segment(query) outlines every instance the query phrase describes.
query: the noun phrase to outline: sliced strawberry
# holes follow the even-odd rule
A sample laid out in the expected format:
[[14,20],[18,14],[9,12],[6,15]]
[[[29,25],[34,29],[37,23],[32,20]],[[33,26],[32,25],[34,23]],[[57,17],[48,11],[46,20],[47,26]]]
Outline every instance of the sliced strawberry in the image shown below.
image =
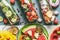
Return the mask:
[[33,16],[30,16],[29,19],[31,21],[33,21]]
[[36,16],[36,12],[34,11],[32,11],[31,14],[32,16]]
[[30,12],[29,12],[27,12],[27,16],[29,16],[30,18],[31,14]]
[[35,11],[34,7],[30,7],[32,8],[30,9]]
[[44,35],[40,35],[37,40],[46,40],[45,36]]
[[34,19],[38,19],[38,16],[34,16]]

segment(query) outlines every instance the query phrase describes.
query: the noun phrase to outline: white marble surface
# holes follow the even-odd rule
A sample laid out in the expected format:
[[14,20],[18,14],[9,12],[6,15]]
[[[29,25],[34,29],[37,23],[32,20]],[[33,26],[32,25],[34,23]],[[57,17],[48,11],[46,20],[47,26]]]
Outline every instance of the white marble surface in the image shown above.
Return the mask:
[[[44,26],[47,30],[49,34],[56,26],[57,28],[57,25],[45,25]],[[2,30],[6,28],[6,27],[10,27],[5,25],[0,25],[0,30]],[[16,28],[17,26],[20,30],[24,25],[25,24],[21,25],[16,25]]]

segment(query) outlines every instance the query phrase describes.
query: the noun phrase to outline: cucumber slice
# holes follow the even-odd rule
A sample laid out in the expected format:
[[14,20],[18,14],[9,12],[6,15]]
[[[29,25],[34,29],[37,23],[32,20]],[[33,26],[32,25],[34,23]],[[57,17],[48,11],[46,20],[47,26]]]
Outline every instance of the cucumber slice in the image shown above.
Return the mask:
[[5,7],[1,10],[5,13],[7,11],[9,10],[7,9],[9,8]]
[[12,12],[8,10],[5,15],[7,16],[5,17],[11,17],[12,16]]
[[17,20],[17,18],[12,18],[11,20],[14,24]]
[[0,17],[0,22],[2,22],[3,21],[3,17],[1,15]]
[[3,2],[0,2],[0,6],[2,7],[6,7],[5,6]]

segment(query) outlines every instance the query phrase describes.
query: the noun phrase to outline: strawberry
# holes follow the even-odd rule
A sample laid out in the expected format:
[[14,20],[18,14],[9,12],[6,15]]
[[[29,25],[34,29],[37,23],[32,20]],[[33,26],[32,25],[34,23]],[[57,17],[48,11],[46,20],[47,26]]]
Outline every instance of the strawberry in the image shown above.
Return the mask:
[[32,16],[36,16],[36,12],[34,11],[31,12]]
[[36,16],[36,19],[38,19],[38,16]]
[[58,24],[58,20],[55,19],[54,22],[54,24]]
[[38,16],[34,16],[33,15],[34,19],[38,19]]
[[32,21],[33,20],[33,16],[30,16],[29,20]]
[[31,14],[30,12],[29,12],[27,12],[27,16],[29,16],[30,18]]
[[15,3],[15,0],[10,0],[10,3],[13,4]]
[[2,20],[5,22],[3,23],[8,23],[8,20],[6,19]]

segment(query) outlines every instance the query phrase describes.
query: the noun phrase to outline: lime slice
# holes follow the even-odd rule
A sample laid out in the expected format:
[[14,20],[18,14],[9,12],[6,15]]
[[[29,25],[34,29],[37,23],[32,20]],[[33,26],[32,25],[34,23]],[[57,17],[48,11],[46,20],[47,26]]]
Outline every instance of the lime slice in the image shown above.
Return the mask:
[[57,2],[55,1],[57,0],[52,0],[53,3]]
[[12,12],[11,11],[7,11],[5,15],[7,16],[5,17],[11,17],[12,16]]
[[0,22],[2,22],[3,21],[3,17],[1,15],[0,17]]
[[7,11],[9,10],[7,9],[9,8],[5,7],[1,10],[5,13]]

